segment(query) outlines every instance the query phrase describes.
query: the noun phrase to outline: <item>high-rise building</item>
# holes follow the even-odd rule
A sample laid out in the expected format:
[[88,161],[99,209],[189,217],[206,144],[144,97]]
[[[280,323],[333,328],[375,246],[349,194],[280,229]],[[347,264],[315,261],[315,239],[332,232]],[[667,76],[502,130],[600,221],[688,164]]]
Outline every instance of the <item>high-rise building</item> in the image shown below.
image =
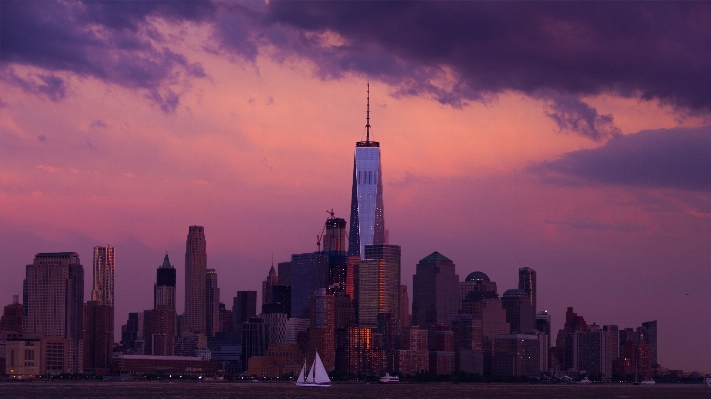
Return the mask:
[[161,307],[150,310],[145,310],[143,313],[144,354],[148,355],[163,356],[173,356],[175,344],[175,322],[176,316],[175,311],[161,306]]
[[369,92],[368,86],[368,96],[366,126],[366,141],[356,142],[354,161],[349,242],[348,255],[365,257],[365,245],[385,244],[385,234],[382,189],[383,191],[380,152],[380,143],[370,139]]
[[23,320],[23,334],[38,334],[53,338],[67,338],[65,372],[77,373],[83,371],[83,324],[84,306],[83,300],[84,292],[84,271],[76,252],[62,252],[60,253],[38,253],[35,257],[33,264],[26,267],[26,301],[27,315]]
[[408,327],[410,324],[409,298],[407,289],[407,285],[400,285],[400,305],[399,315],[401,323],[401,327],[404,328]]
[[535,315],[532,309],[526,292],[519,289],[509,289],[503,295],[501,301],[507,315],[506,320],[510,324],[511,334],[529,334],[535,327]]
[[214,337],[215,333],[219,331],[219,309],[220,293],[217,281],[217,274],[215,269],[206,269],[206,286],[205,291],[206,295],[205,302],[206,306],[205,310],[206,324],[205,334],[209,337]]
[[93,253],[93,278],[92,301],[96,301],[99,305],[110,306],[114,306],[114,284],[115,262],[115,248],[111,246],[95,246]]
[[11,331],[16,332],[22,334],[22,328],[23,305],[19,303],[19,295],[13,295],[13,300],[12,304],[5,306],[2,318],[0,318],[0,331]]
[[644,336],[644,339],[650,348],[650,355],[651,363],[653,368],[658,368],[657,353],[657,320],[642,323],[642,328]]
[[324,229],[323,240],[323,253],[328,256],[329,270],[329,280],[328,282],[329,292],[347,292],[349,283],[348,274],[348,259],[345,248],[346,241],[346,236],[345,232],[346,222],[343,218],[335,218],[331,210],[331,217],[327,219]]
[[273,301],[273,287],[279,285],[279,280],[276,271],[272,265],[265,280],[262,283],[262,294],[261,298],[262,302],[262,306],[266,304],[271,304]]
[[127,323],[122,326],[121,345],[132,352],[137,349],[137,341],[143,339],[143,313],[139,313],[129,313],[128,316]]
[[235,325],[234,331],[240,336],[243,330],[242,325],[243,323],[256,316],[257,291],[237,291],[237,295],[233,299],[233,318]]
[[390,313],[399,319],[400,305],[400,265],[401,251],[400,246],[394,245],[381,244],[365,246],[365,259],[360,262],[359,271],[359,289],[358,296],[359,300],[358,317],[358,323],[360,327],[377,328],[377,315],[383,313]]
[[540,375],[540,345],[538,335],[516,334],[507,334],[501,335],[494,340],[492,359],[492,374],[503,376],[523,376],[536,377]]
[[542,310],[537,313],[535,323],[535,329],[547,335],[547,348],[550,349],[551,345],[551,328],[552,324],[551,317],[547,310]]
[[490,281],[489,277],[484,272],[476,271],[467,275],[464,282],[459,282],[459,309],[462,309],[462,303],[466,298],[470,296],[474,299],[496,298],[498,297],[497,290],[497,286],[495,282]]
[[603,373],[606,377],[611,378],[613,374],[613,368],[615,360],[619,357],[620,353],[619,338],[619,329],[617,325],[603,325],[603,331],[605,342],[605,351],[604,349],[605,364]]
[[[268,334],[267,325],[261,318],[255,317],[250,317],[248,320],[241,324],[242,348],[242,356],[243,370],[247,369],[248,360],[252,357],[257,356],[265,356],[268,345]],[[256,297],[256,291],[250,291],[255,293]]]
[[156,278],[156,282],[154,286],[154,309],[161,307],[175,311],[176,270],[170,263],[168,254],[166,251],[162,265],[157,269]]
[[611,378],[611,375],[605,375],[605,354],[606,344],[605,339],[606,337],[602,329],[597,325],[592,323],[586,331],[576,331],[573,336],[574,359],[573,363],[576,371],[584,371],[589,375],[604,375]]
[[101,305],[98,301],[89,301],[84,306],[84,345],[83,349],[84,361],[84,369],[98,371],[98,369],[108,370],[111,366],[112,355],[114,340],[114,306]]
[[278,285],[283,286],[291,286],[291,262],[279,262],[278,265]]
[[428,256],[420,260],[416,267],[416,273],[413,277],[413,287],[412,324],[428,329],[430,340],[430,350],[434,344],[433,338],[436,325],[450,325],[453,315],[457,314],[459,293],[458,291],[459,277],[455,272],[455,263],[438,252],[434,252]]
[[310,317],[309,340],[310,340],[307,363],[312,363],[315,356],[317,350],[326,370],[329,371],[335,369],[335,303],[334,296],[327,293],[325,288],[319,288],[310,297]]
[[196,333],[205,333],[206,329],[206,273],[207,267],[206,244],[205,235],[203,226],[190,226],[186,242],[185,267],[185,305],[183,325],[184,331],[180,332],[189,334]]
[[303,254],[293,254],[291,261],[291,295],[292,317],[304,318],[309,319],[310,297],[318,288],[328,288],[328,255],[321,253],[305,253]]
[[518,289],[525,291],[531,308],[532,317],[535,319],[537,306],[536,301],[536,271],[529,267],[524,267],[519,269],[519,280]]

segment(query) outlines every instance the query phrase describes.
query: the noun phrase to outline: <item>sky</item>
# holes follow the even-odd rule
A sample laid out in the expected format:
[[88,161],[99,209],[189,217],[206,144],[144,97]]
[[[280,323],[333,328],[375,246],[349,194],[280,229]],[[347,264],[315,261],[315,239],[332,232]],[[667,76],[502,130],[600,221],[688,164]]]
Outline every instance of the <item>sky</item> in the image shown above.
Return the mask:
[[329,210],[348,220],[354,147],[365,136],[366,84],[370,83],[371,135],[381,143],[385,223],[391,244],[402,246],[402,282],[411,288],[416,262],[437,250],[454,261],[461,281],[472,271],[483,271],[498,285],[500,293],[517,286],[518,267],[531,267],[538,272],[538,306],[551,312],[554,330],[562,329],[567,306],[590,322],[632,327],[657,319],[659,362],[667,368],[711,372],[708,305],[711,301],[711,73],[711,4],[652,2],[399,2],[1,1],[0,6],[0,276],[0,304],[21,293],[25,267],[38,252],[77,251],[85,268],[85,299],[90,297],[92,250],[95,245],[116,246],[116,330],[130,313],[151,308],[155,271],[167,251],[178,273],[178,312],[183,308],[185,242],[190,224],[205,226],[209,267],[217,270],[221,299],[229,307],[237,290],[259,290],[272,262],[289,261],[290,254],[314,251]]

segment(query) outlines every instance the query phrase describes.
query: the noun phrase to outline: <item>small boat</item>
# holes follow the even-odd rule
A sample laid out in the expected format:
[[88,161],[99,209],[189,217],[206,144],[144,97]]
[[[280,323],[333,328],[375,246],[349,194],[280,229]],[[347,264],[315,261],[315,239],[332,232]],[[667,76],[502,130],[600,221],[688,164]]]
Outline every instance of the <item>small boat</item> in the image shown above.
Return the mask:
[[580,384],[591,384],[591,381],[587,378],[589,377],[585,377],[578,382]]
[[704,380],[704,382],[706,386],[707,387],[711,387],[711,377],[706,377]]
[[317,352],[316,352],[313,364],[308,372],[306,372],[306,359],[295,384],[298,387],[331,387],[331,381]]
[[653,385],[657,383],[653,380],[644,380],[639,383],[642,385]]
[[387,372],[384,376],[379,379],[379,383],[388,384],[396,384],[400,382],[399,377],[397,376],[390,376]]

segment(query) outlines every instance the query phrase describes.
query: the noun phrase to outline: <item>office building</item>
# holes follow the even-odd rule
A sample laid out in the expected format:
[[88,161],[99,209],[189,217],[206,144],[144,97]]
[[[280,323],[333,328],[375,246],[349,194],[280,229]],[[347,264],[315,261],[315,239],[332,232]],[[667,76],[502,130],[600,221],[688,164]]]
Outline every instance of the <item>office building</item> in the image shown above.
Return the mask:
[[233,299],[233,318],[235,325],[234,329],[241,338],[242,330],[242,324],[251,318],[256,317],[256,313],[257,291],[237,291],[237,295]]
[[498,298],[497,290],[497,286],[495,282],[490,281],[489,277],[484,272],[476,271],[467,275],[464,282],[459,282],[459,300],[458,309],[462,309],[462,303],[468,296],[476,300],[488,298]]
[[115,248],[111,246],[95,246],[93,252],[93,279],[92,300],[103,306],[114,306],[114,284],[115,262]]
[[416,273],[413,277],[413,291],[412,324],[428,329],[430,333],[430,350],[434,344],[433,339],[436,325],[450,325],[453,315],[457,314],[459,294],[459,277],[455,272],[455,264],[445,256],[437,252],[434,252],[428,256],[420,260],[416,267]]
[[206,325],[205,334],[209,337],[214,337],[215,333],[219,331],[219,310],[220,292],[218,286],[216,269],[206,269],[206,275],[205,302],[206,306],[205,311]]
[[505,334],[495,338],[493,347],[492,362],[492,374],[502,376],[519,376],[538,377],[540,374],[540,343],[537,335],[523,334]]
[[354,158],[349,243],[348,255],[365,257],[365,245],[385,244],[385,229],[384,224],[382,171],[381,167],[380,146],[379,142],[370,140],[369,91],[368,88],[368,99],[366,125],[366,140],[356,143]]
[[377,315],[383,313],[390,313],[399,319],[400,305],[400,266],[401,248],[396,245],[365,245],[365,258],[360,262],[359,271],[359,291],[357,295],[359,299],[358,318],[358,325],[362,327],[377,328]]
[[510,324],[511,334],[527,334],[532,332],[535,327],[535,314],[532,310],[528,295],[525,291],[518,289],[509,289],[503,295],[501,301],[507,316],[506,320]]
[[23,334],[39,334],[49,338],[64,338],[68,339],[66,347],[67,357],[65,372],[77,373],[83,371],[83,359],[84,271],[76,252],[64,252],[60,253],[37,253],[32,265],[27,265],[25,282],[27,302],[26,304],[27,314],[23,319]]
[[593,323],[584,331],[576,331],[573,335],[573,347],[574,349],[573,358],[574,369],[580,372],[584,372],[590,376],[600,376],[611,377],[611,375],[605,375],[605,361],[606,337],[602,329],[597,325]]
[[278,265],[278,275],[277,279],[278,281],[278,285],[283,286],[291,286],[291,262],[279,262]]
[[537,313],[535,321],[535,329],[540,332],[546,334],[547,338],[547,348],[550,349],[551,345],[551,328],[552,324],[551,317],[547,310],[542,310]]
[[181,331],[181,334],[194,334],[206,332],[206,273],[207,269],[206,240],[203,226],[190,226],[186,242],[185,267],[185,303],[183,325],[185,331]]
[[267,340],[269,344],[286,344],[286,331],[287,315],[284,313],[268,313],[260,315],[260,317],[267,326]]
[[174,356],[175,337],[176,335],[175,328],[175,322],[176,316],[175,311],[162,307],[155,309],[143,311],[143,320],[144,354],[158,356]]
[[89,301],[84,306],[84,313],[83,317],[84,327],[84,345],[83,352],[84,358],[83,362],[85,371],[98,373],[110,371],[114,341],[114,306],[103,305],[98,301]]
[[154,309],[163,308],[169,309],[175,311],[176,281],[176,270],[170,263],[168,254],[166,251],[163,262],[157,270],[156,275],[156,282],[154,285]]
[[404,328],[410,326],[410,308],[409,297],[406,285],[400,285],[400,305],[399,315],[402,327]]
[[650,358],[653,369],[659,367],[657,356],[657,320],[642,323],[642,332],[644,335],[645,342],[650,346]]
[[604,354],[605,358],[604,374],[606,378],[611,378],[613,374],[614,361],[620,356],[619,333],[619,329],[617,325],[604,325],[603,330],[605,346]]
[[248,320],[241,324],[242,334],[242,355],[243,369],[247,370],[248,361],[251,357],[258,356],[265,356],[268,345],[268,335],[267,326],[261,318],[255,317],[250,317]]
[[0,331],[14,332],[22,334],[23,305],[19,303],[19,295],[13,295],[13,303],[5,306],[2,317],[0,320]]
[[328,256],[321,253],[305,253],[303,254],[293,254],[290,262],[291,266],[291,295],[292,317],[305,318],[309,319],[310,297],[318,288],[328,288]]
[[537,307],[536,298],[536,271],[529,267],[524,267],[519,269],[519,280],[518,289],[522,290],[527,293],[527,296],[530,307],[531,308],[532,316],[535,320]]
[[279,282],[277,274],[273,266],[272,265],[265,280],[262,283],[262,306],[273,303],[273,287],[278,286]]
[[334,296],[327,293],[326,288],[319,288],[310,297],[310,307],[309,350],[307,356],[307,364],[311,364],[315,356],[317,350],[326,370],[329,371],[335,369],[335,305]]

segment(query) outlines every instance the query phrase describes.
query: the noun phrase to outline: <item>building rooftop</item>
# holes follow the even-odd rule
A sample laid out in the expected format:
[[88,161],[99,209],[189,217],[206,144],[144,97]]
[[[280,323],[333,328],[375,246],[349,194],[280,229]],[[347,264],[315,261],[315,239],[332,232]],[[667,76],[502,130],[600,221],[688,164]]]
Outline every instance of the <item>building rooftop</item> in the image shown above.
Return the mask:
[[471,273],[465,278],[465,281],[482,280],[490,281],[490,278],[484,273],[480,271],[476,271]]
[[452,262],[451,260],[443,255],[436,251],[419,261],[422,262]]
[[505,297],[512,297],[519,296],[528,297],[528,293],[526,291],[518,289],[510,289],[506,291],[505,291],[503,295]]

